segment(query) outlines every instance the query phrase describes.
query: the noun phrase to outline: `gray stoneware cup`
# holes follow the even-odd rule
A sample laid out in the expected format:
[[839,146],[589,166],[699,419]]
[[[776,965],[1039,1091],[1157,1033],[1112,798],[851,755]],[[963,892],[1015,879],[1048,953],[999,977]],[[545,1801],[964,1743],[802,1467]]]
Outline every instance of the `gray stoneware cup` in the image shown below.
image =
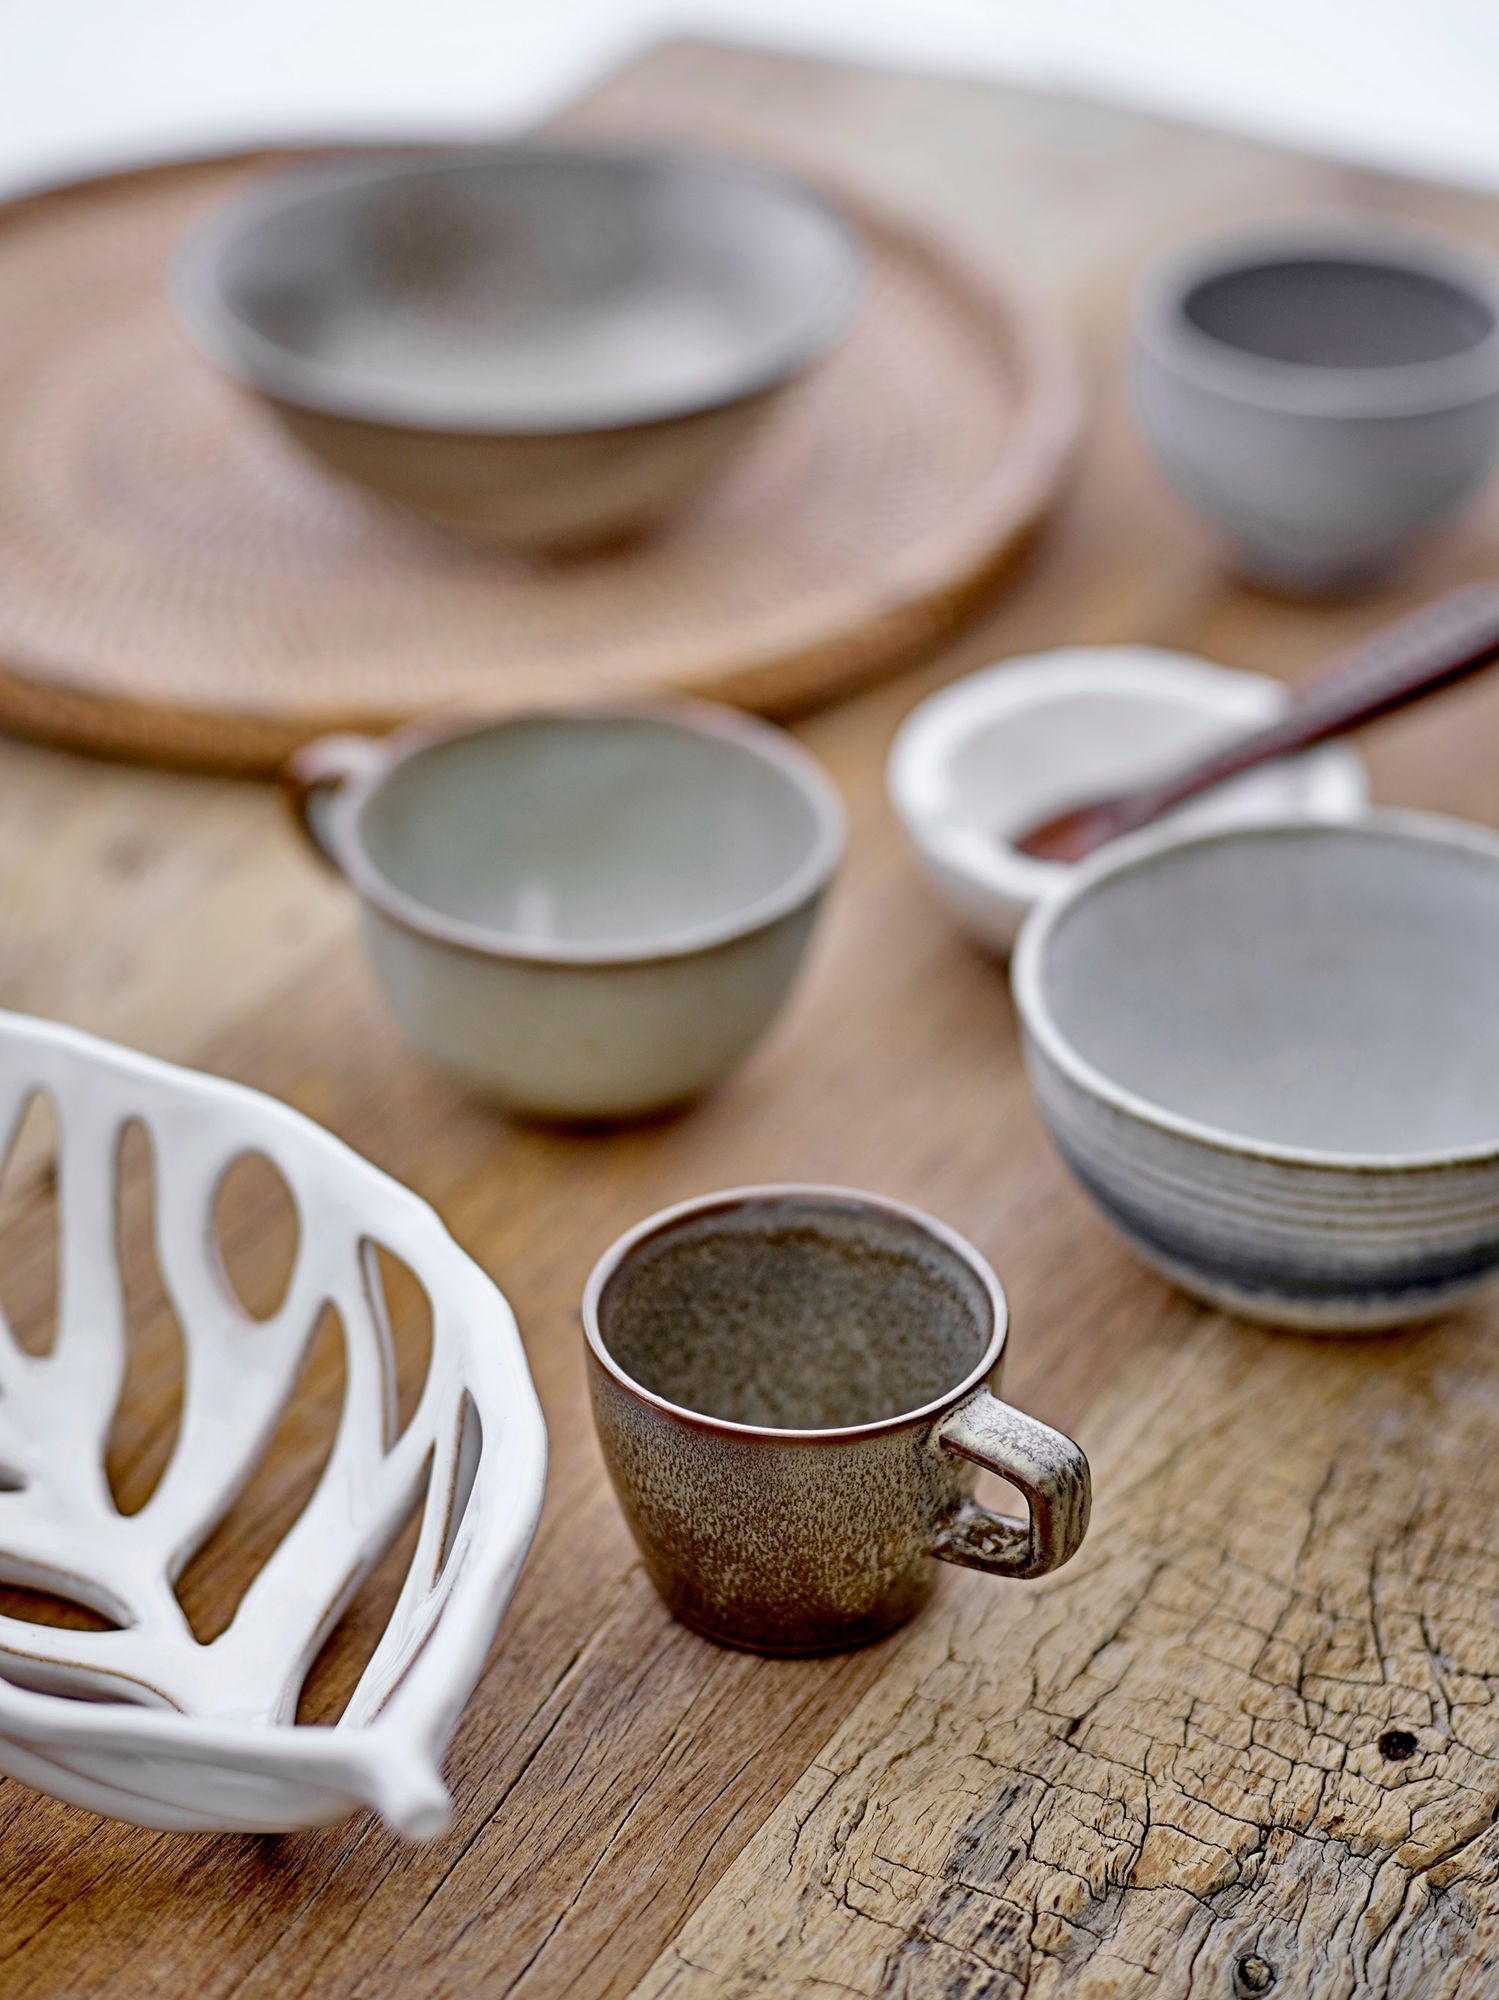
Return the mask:
[[1131,390],[1140,425],[1172,482],[1224,531],[1235,567],[1248,578],[1294,595],[1335,594],[1374,580],[1418,537],[1469,498],[1489,474],[1499,447],[1499,278],[1491,261],[1437,236],[1405,226],[1339,221],[1263,229],[1196,242],[1156,263],[1138,289],[1133,320]]
[[[583,1306],[594,1417],[615,1491],[654,1584],[676,1617],[716,1641],[769,1654],[812,1654],[852,1647],[885,1634],[919,1609],[935,1583],[934,1557],[1011,1578],[1036,1578],[1068,1561],[1084,1537],[1090,1510],[1089,1465],[1077,1444],[996,1397],[1008,1321],[1004,1294],[991,1268],[965,1240],[926,1215],[888,1200],[838,1189],[783,1185],[735,1190],[688,1202],[645,1221],[610,1248],[590,1277]],[[1026,1496],[1028,1519],[998,1517],[973,1499],[979,1468],[998,1473]]]

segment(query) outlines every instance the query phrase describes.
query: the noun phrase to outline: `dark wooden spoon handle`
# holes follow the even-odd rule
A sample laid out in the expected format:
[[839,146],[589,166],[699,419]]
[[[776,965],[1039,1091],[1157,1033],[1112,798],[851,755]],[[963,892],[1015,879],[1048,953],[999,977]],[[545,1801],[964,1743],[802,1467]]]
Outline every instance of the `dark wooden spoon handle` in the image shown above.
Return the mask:
[[1239,737],[1161,784],[1143,790],[1129,801],[1129,819],[1141,826],[1190,798],[1265,761],[1304,750],[1392,712],[1491,663],[1499,654],[1499,586],[1475,585],[1459,589],[1387,629],[1302,684],[1283,713],[1260,730]]

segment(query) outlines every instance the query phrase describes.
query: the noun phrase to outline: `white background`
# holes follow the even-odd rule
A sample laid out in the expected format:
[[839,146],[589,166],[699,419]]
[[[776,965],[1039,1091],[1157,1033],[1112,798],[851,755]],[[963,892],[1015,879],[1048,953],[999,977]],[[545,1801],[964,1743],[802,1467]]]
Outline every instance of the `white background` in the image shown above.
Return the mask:
[[1499,0],[676,0],[287,0],[0,0],[0,183],[15,184],[127,158],[272,137],[457,125],[497,130],[528,123],[640,46],[671,32],[696,32],[936,71],[1005,76],[1142,102],[1345,155],[1499,187]]

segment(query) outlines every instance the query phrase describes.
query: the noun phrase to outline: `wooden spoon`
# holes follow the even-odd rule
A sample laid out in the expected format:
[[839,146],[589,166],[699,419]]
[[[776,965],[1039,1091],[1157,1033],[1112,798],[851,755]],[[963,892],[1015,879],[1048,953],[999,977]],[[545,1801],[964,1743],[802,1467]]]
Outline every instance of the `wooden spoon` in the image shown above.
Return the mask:
[[1499,658],[1499,586],[1475,585],[1452,592],[1382,632],[1298,686],[1285,710],[1268,724],[1233,739],[1162,780],[1128,793],[1081,802],[1034,824],[1010,843],[1033,858],[1077,862],[1105,843],[1147,825],[1179,805],[1267,761],[1304,750],[1392,712],[1468,676]]

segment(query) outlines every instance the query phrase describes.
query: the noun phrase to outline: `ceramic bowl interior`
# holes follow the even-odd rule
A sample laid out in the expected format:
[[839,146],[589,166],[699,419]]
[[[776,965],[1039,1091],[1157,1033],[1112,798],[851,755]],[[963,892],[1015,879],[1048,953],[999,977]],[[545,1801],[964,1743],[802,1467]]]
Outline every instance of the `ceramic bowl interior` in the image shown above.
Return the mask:
[[983,1363],[997,1331],[994,1297],[964,1257],[903,1215],[811,1193],[728,1203],[669,1221],[632,1249],[607,1279],[599,1298],[597,1323],[605,1350],[635,1384],[674,1406],[735,1424],[786,1430],[842,1429],[917,1411],[947,1396]]
[[221,361],[269,395],[319,411],[401,426],[508,434],[567,433],[652,421],[718,406],[775,386],[808,365],[846,329],[857,297],[860,259],[851,230],[821,197],[789,178],[745,163],[685,150],[520,145],[442,158],[377,159],[287,170],[251,192],[191,239],[178,270],[178,296],[189,323]]
[[1499,842],[1477,830],[1411,815],[1381,815],[1359,824],[1250,828],[1160,847],[1143,862],[1103,876],[1058,912],[1033,966],[1036,998],[1054,1039],[1108,1092],[1234,1143],[1388,1162],[1499,1147]]
[[[903,727],[892,755],[889,780],[893,800],[914,842],[938,870],[939,885],[958,890],[957,915],[994,941],[1008,942],[1024,909],[1064,891],[1077,871],[1067,864],[1038,860],[1019,851],[1007,837],[1069,803],[1150,781],[1233,733],[1259,726],[1284,708],[1285,690],[1269,677],[1235,672],[1192,657],[1149,647],[1072,648],[1001,664],[953,683],[920,705]],[[1170,822],[1184,830],[1261,816],[1313,813],[1343,818],[1361,808],[1367,789],[1361,763],[1347,746],[1334,745],[1251,772],[1177,811]]]
[[1359,419],[1434,413],[1492,396],[1499,379],[1499,271],[1460,243],[1407,226],[1332,221],[1251,230],[1194,243],[1160,261],[1146,276],[1135,303],[1136,344],[1158,365],[1235,406]]
[[1268,361],[1317,368],[1390,368],[1450,359],[1491,337],[1497,328],[1494,307],[1484,296],[1436,271],[1356,254],[1308,253],[1276,256],[1214,273],[1193,287],[1182,300],[1183,316],[1201,333],[1224,346]]
[[710,726],[643,712],[595,711],[520,717],[435,741],[399,762],[366,798],[359,815],[360,842],[379,878],[405,903],[487,943],[582,955],[648,952],[749,929],[804,902],[829,874],[840,842],[838,806],[810,759],[778,731],[743,717]]

